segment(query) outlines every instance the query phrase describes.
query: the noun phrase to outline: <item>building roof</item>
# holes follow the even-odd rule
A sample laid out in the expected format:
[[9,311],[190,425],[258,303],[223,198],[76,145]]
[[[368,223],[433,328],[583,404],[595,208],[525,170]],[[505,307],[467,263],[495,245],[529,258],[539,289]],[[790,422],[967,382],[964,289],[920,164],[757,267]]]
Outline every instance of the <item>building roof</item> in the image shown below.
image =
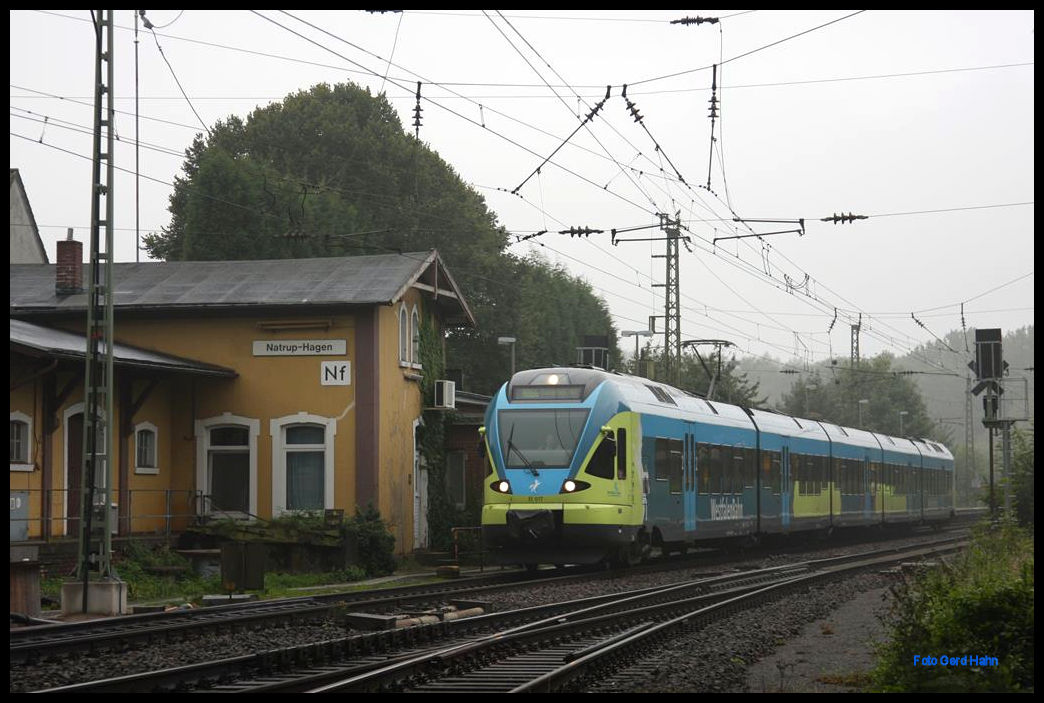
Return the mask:
[[[369,256],[266,260],[117,263],[113,264],[114,308],[125,311],[224,310],[258,307],[339,306],[394,304],[411,286],[428,291],[447,320],[474,326],[474,318],[459,289],[437,253],[433,251]],[[55,291],[56,266],[47,264],[11,264],[10,269],[10,311],[12,315],[86,310],[87,294],[83,293],[60,296]],[[84,264],[84,282],[90,281],[89,264]]]
[[[10,196],[12,203],[10,230],[11,242],[11,259],[14,260],[27,254],[29,250],[36,251],[36,256],[29,255],[28,261],[36,260],[45,264],[49,261],[46,250],[39,234],[39,230],[18,169],[10,167]],[[16,198],[18,202],[16,206],[14,202]],[[24,217],[27,221],[19,221]]]
[[[13,318],[10,322],[10,350],[31,355],[59,359],[83,360],[86,356],[85,339],[82,335],[62,330],[42,326]],[[119,366],[146,369],[150,371],[164,371],[222,377],[234,377],[238,375],[234,369],[134,347],[116,342],[113,346],[113,363]]]

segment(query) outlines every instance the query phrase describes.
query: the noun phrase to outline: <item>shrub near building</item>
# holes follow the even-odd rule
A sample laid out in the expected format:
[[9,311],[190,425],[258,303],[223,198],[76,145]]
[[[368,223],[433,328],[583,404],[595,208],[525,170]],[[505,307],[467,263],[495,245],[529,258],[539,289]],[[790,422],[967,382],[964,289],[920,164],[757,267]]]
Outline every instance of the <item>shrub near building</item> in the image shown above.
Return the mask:
[[879,646],[877,663],[871,674],[872,690],[886,692],[1000,692],[1032,691],[1034,686],[1034,544],[1032,535],[1011,524],[979,529],[970,548],[950,564],[923,571],[895,589],[889,641]]

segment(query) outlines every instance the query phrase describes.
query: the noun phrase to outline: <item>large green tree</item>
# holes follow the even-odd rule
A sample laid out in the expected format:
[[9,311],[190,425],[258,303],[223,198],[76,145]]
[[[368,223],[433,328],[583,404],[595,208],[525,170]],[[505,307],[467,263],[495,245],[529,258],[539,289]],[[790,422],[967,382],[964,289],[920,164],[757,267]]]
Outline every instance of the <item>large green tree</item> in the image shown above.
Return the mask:
[[350,83],[330,85],[321,84],[254,111],[245,119],[232,115],[192,142],[170,200],[171,223],[159,233],[144,238],[150,256],[166,260],[219,260],[318,257],[437,249],[465,294],[479,327],[449,333],[447,366],[464,371],[464,389],[491,394],[510,374],[510,352],[497,344],[497,336],[516,336],[516,368],[575,362],[575,348],[585,334],[609,335],[613,358],[618,358],[609,312],[587,284],[540,259],[515,257],[506,251],[509,238],[479,194],[469,187],[440,156],[404,130],[389,101]]

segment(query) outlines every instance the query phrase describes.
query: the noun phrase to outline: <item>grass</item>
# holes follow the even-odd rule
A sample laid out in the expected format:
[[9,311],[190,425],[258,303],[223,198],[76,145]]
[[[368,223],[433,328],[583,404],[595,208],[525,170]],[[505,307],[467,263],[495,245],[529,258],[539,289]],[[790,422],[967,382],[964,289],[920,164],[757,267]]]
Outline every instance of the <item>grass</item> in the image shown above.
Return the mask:
[[[151,546],[130,541],[114,558],[113,564],[119,578],[128,584],[128,602],[140,604],[201,604],[203,595],[224,594],[219,574],[205,578],[193,572],[189,561],[165,545]],[[262,599],[301,596],[301,589],[307,589],[311,593],[359,590],[370,588],[393,587],[402,584],[393,581],[386,584],[361,584],[368,577],[360,566],[350,566],[340,570],[317,573],[292,573],[266,572],[265,577],[265,589],[242,592],[255,594]],[[67,577],[50,575],[41,578],[41,594],[45,609],[58,608],[62,584],[69,580]],[[431,568],[421,566],[411,558],[397,560],[398,572],[417,572],[417,577],[435,580]],[[182,567],[174,573],[150,573],[152,567]]]

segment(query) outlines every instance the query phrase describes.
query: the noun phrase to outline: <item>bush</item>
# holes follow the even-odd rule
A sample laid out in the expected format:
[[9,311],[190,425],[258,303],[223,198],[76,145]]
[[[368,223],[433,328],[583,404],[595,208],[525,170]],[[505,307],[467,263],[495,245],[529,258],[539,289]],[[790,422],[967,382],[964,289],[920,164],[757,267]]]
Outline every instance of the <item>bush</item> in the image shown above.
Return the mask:
[[[991,528],[979,528],[970,548],[950,565],[921,572],[894,589],[893,616],[889,641],[877,648],[878,660],[871,674],[872,689],[883,692],[1003,692],[1032,691],[1034,684],[1034,585],[1032,536],[1010,523]],[[997,664],[975,665],[960,662],[944,666],[941,659],[966,656],[995,658]],[[918,658],[935,657],[940,663],[925,666]]]
[[[145,601],[177,598],[190,600],[208,592],[216,592],[221,582],[217,577],[202,578],[191,570],[189,561],[165,545],[151,545],[131,539],[114,552],[113,565],[117,575],[127,584],[128,599],[132,601]],[[151,567],[181,567],[181,571],[165,575],[153,573]]]
[[379,513],[371,504],[365,510],[359,509],[353,519],[345,520],[344,528],[347,539],[354,539],[357,547],[358,563],[369,576],[382,576],[394,573],[396,566],[394,554],[395,539],[381,518]]

